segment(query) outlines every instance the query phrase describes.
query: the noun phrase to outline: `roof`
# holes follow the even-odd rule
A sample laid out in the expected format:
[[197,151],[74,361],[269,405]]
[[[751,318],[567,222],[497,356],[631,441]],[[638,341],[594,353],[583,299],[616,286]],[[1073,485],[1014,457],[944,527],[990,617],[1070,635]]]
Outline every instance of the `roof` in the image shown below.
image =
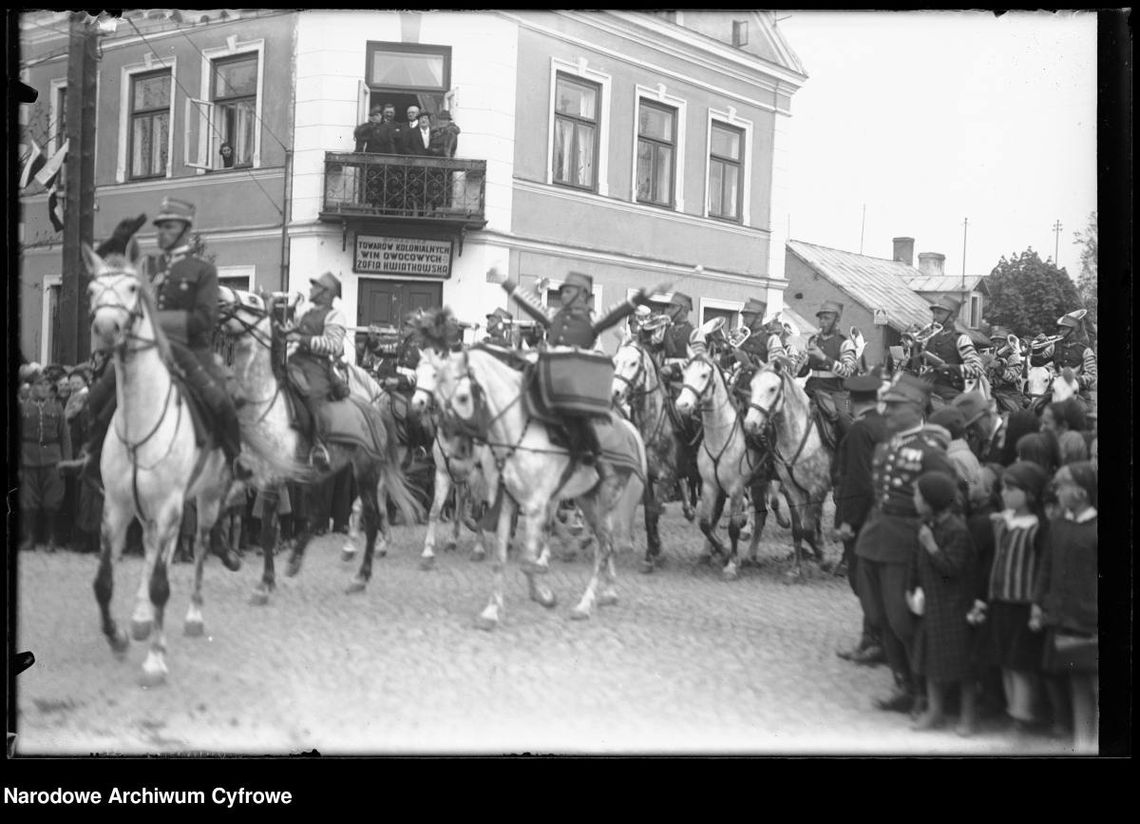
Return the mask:
[[966,276],[964,280],[965,288],[963,288],[963,277],[951,275],[929,275],[918,272],[914,275],[902,274],[909,287],[916,292],[933,292],[960,293],[964,291],[986,290],[984,276],[978,275]]
[[802,335],[811,335],[819,332],[818,326],[790,308],[785,305],[778,312],[783,321],[788,323],[792,326],[795,333]]
[[867,256],[789,239],[785,247],[845,294],[848,299],[872,311],[882,308],[886,311],[889,325],[900,332],[912,323],[923,327],[931,322],[930,304],[915,292],[908,280],[921,272],[900,262]]

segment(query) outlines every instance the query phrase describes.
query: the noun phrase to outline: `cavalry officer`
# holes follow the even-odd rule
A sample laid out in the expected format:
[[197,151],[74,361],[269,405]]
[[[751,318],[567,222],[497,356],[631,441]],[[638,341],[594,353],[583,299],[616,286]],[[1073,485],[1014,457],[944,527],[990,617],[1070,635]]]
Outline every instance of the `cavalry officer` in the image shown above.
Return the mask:
[[[838,535],[843,544],[848,580],[853,592],[859,597],[858,558],[855,552],[856,540],[871,510],[875,497],[872,479],[872,459],[877,445],[889,438],[885,417],[877,409],[878,394],[884,380],[876,374],[846,378],[843,385],[850,394],[854,421],[841,441],[836,456],[838,484],[834,491],[836,509],[835,518]],[[873,625],[864,611],[862,637],[853,649],[838,652],[839,657],[861,664],[882,663],[885,659],[877,625]]]
[[[649,304],[649,295],[668,288],[667,284],[654,287],[650,290],[640,289],[631,297],[610,307],[596,323],[591,318],[593,280],[589,275],[571,271],[559,289],[560,308],[554,313],[549,313],[532,293],[510,282],[503,282],[502,286],[524,311],[547,329],[547,341],[550,346],[570,346],[590,350],[595,348],[598,335],[619,323],[639,306]],[[592,462],[600,450],[595,432],[588,418],[565,418],[563,424],[574,428],[570,432],[585,460]],[[605,462],[597,462],[600,468]]]
[[296,347],[287,360],[288,376],[302,396],[311,418],[311,435],[313,446],[309,456],[310,462],[319,469],[326,470],[330,467],[330,457],[320,432],[319,411],[322,402],[332,399],[334,386],[333,363],[342,355],[346,333],[346,323],[342,310],[333,306],[334,300],[342,294],[340,280],[330,272],[326,272],[317,279],[311,279],[310,304],[293,327],[286,332],[286,339],[296,343]]
[[32,385],[30,398],[20,401],[21,437],[20,470],[21,549],[32,549],[36,515],[40,510],[44,512],[49,535],[48,551],[54,551],[61,544],[58,540],[62,526],[60,512],[66,488],[58,470],[58,463],[70,457],[72,447],[69,428],[66,421],[63,408],[51,393],[52,382],[50,376],[40,366],[33,366],[24,379]]
[[1057,323],[1062,339],[1051,347],[1044,348],[1043,352],[1032,355],[1030,363],[1034,366],[1043,366],[1051,364],[1056,372],[1066,368],[1071,369],[1075,374],[1080,390],[1080,395],[1086,402],[1090,402],[1091,398],[1089,393],[1097,388],[1097,360],[1096,355],[1089,342],[1086,310],[1081,309],[1067,314],[1058,319]]
[[688,357],[688,347],[694,328],[689,319],[689,315],[692,309],[692,299],[686,294],[679,292],[674,292],[670,300],[670,305],[666,312],[671,321],[671,326],[665,331],[664,344],[665,357],[667,361],[674,360],[685,361]]
[[[157,240],[163,254],[152,260],[155,270],[152,277],[158,324],[169,340],[172,355],[185,380],[203,401],[220,426],[220,444],[228,461],[232,462],[234,478],[248,478],[251,472],[238,460],[241,450],[240,426],[234,404],[245,401],[240,395],[233,399],[226,390],[227,376],[214,357],[212,338],[217,322],[219,296],[217,272],[213,264],[190,251],[190,235],[195,217],[195,205],[173,198],[165,198],[153,223],[157,228]],[[84,447],[84,477],[93,480],[97,478],[102,447],[116,404],[114,368],[108,368],[89,394],[92,413],[92,426],[88,443]],[[229,384],[237,392],[236,384]]]
[[936,356],[942,361],[933,371],[933,393],[945,401],[950,401],[965,389],[964,379],[978,379],[983,373],[982,363],[969,334],[957,330],[955,322],[961,303],[945,295],[936,303],[931,305],[932,320],[942,327],[941,331],[927,340],[924,351]]
[[855,552],[858,559],[858,587],[864,613],[871,624],[879,628],[886,658],[894,676],[895,690],[889,697],[876,701],[876,707],[883,710],[909,712],[915,707],[916,687],[910,664],[910,650],[916,624],[906,602],[909,570],[918,546],[917,535],[920,522],[914,503],[914,489],[919,476],[928,471],[940,471],[953,478],[955,471],[937,434],[924,428],[923,414],[929,400],[929,384],[914,376],[905,373],[883,396],[885,422],[891,438],[877,445],[872,459],[871,482],[874,504],[867,521],[856,537]]
[[500,307],[493,312],[486,315],[488,335],[483,338],[482,343],[507,348],[512,347],[507,327],[512,317],[508,311]]
[[833,301],[825,301],[816,315],[820,325],[820,333],[812,338],[807,350],[810,375],[803,389],[811,397],[822,392],[831,396],[840,412],[849,412],[844,389],[844,379],[854,375],[858,369],[854,343],[837,330],[837,325],[843,309],[843,304]]

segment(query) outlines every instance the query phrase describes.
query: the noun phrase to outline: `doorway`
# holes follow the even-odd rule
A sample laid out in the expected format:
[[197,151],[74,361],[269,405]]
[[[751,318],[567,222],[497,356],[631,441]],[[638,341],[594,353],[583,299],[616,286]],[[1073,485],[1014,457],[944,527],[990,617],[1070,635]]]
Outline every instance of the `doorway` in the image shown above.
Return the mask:
[[[424,281],[403,281],[360,278],[359,285],[357,326],[364,327],[373,324],[400,328],[406,315],[417,309],[434,309],[442,306],[442,282]],[[365,333],[360,331],[358,344],[362,342]]]

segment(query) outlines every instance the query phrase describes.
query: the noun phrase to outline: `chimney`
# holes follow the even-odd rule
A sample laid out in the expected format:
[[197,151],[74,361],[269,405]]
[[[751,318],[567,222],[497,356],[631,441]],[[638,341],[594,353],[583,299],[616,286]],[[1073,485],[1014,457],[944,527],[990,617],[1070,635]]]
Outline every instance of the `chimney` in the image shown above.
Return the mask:
[[900,262],[913,267],[915,239],[908,237],[897,237],[893,239],[894,249],[893,261]]
[[919,264],[919,268],[924,275],[937,276],[942,276],[945,274],[944,270],[945,254],[925,252],[918,255]]

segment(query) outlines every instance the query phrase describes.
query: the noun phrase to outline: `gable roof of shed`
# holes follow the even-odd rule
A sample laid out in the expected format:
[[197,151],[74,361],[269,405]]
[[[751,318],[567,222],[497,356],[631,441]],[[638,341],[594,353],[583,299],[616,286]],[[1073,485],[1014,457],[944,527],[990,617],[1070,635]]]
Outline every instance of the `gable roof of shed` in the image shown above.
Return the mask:
[[900,332],[912,323],[923,327],[931,322],[930,304],[915,292],[908,279],[923,273],[901,262],[866,256],[790,239],[785,246],[806,264],[839,289],[852,301],[872,311],[881,308],[886,311],[889,325]]
[[[918,292],[934,292],[961,293],[963,289],[963,280],[960,276],[948,275],[928,275],[916,270],[914,274],[900,273],[911,290]],[[965,277],[965,291],[973,291],[978,290],[988,294],[988,289],[983,275],[974,275]]]

